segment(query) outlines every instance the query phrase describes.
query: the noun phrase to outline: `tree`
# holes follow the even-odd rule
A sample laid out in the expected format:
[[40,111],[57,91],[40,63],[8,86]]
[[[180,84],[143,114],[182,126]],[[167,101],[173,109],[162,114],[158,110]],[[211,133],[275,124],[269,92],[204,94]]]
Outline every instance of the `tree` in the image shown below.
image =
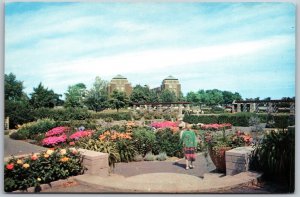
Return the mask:
[[109,101],[112,107],[112,108],[117,109],[118,112],[120,110],[118,109],[125,107],[128,103],[129,100],[125,93],[126,92],[122,92],[115,90],[114,90]]
[[199,105],[201,100],[200,98],[200,94],[196,93],[192,91],[187,93],[186,99],[188,102],[192,102],[194,106],[195,105]]
[[85,107],[84,102],[85,97],[86,93],[86,88],[85,84],[81,83],[79,83],[68,87],[67,93],[65,93],[65,95],[66,97],[64,106],[67,107],[74,107],[72,108],[78,107],[82,108]]
[[130,96],[130,101],[133,103],[140,103],[151,102],[150,99],[150,95],[151,95],[149,87],[145,85],[144,87],[140,85],[136,85],[133,89],[133,90]]
[[101,78],[97,76],[95,79],[95,81],[91,90],[87,91],[86,97],[85,99],[85,103],[88,108],[97,112],[102,110],[108,107],[108,89],[107,91],[108,82],[104,80],[101,80]]
[[175,93],[167,89],[166,89],[162,91],[160,95],[160,101],[163,102],[176,102],[177,100]]
[[5,74],[4,90],[5,98],[5,108],[4,106],[5,112],[5,117],[9,117],[9,127],[11,128],[15,128],[18,124],[22,124],[28,122],[33,121],[32,110],[32,108],[29,102],[29,99],[27,95],[23,91],[24,87],[23,86],[23,82],[17,80],[15,75],[12,72],[8,75]]
[[9,74],[5,74],[5,81],[4,86],[5,96],[5,100],[20,100],[24,95],[23,88],[24,90],[23,83],[23,82],[16,80],[16,76],[12,73]]
[[40,83],[37,88],[33,88],[33,93],[31,93],[31,97],[30,101],[31,105],[35,108],[39,108],[43,107],[52,108],[59,104],[60,103],[60,99],[59,98],[61,95],[54,93],[54,91],[52,90],[48,90],[48,88],[44,88],[44,86]]
[[229,91],[224,91],[222,92],[223,96],[224,104],[230,104],[235,100],[241,100],[242,98],[239,93],[235,92],[236,93],[233,93]]
[[215,89],[211,90],[206,90],[207,98],[208,96],[207,104],[211,106],[218,105],[224,103],[222,91]]

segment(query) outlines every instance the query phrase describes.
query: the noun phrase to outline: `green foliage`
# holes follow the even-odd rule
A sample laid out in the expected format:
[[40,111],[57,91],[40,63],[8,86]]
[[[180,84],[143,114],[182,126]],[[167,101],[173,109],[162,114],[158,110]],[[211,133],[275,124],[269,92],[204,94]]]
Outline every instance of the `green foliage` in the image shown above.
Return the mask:
[[[52,154],[47,154],[46,150],[39,154],[35,160],[30,156],[20,159],[14,157],[4,164],[4,188],[5,192],[11,192],[17,190],[25,190],[30,187],[35,187],[45,183],[49,183],[60,179],[64,179],[68,177],[77,175],[83,173],[82,158],[81,154],[76,150],[73,153],[73,150],[67,149],[65,154],[62,154],[60,149],[56,149]],[[10,164],[13,164],[13,169],[8,169]],[[18,159],[21,164],[18,164]]]
[[88,119],[92,117],[92,113],[87,110],[88,109],[78,108],[62,108],[58,109],[42,108],[38,108],[40,109],[35,109],[33,113],[35,119],[38,120],[36,119],[48,118],[53,119],[56,121],[60,121],[79,120],[83,120]]
[[288,132],[287,130],[273,131],[269,133],[265,134],[261,142],[256,145],[253,155],[252,161],[254,162],[253,166],[263,171],[266,177],[272,179],[280,178],[287,182],[289,187],[289,192],[294,192],[295,170],[295,127],[289,127]]
[[130,101],[133,103],[141,103],[150,102],[150,91],[149,87],[145,85],[144,87],[140,85],[136,85],[133,89],[133,90],[130,96]]
[[167,158],[167,154],[164,152],[159,153],[156,157],[156,160],[161,161],[165,161]]
[[118,113],[114,112],[96,112],[98,113],[93,113],[92,116],[93,119],[99,119],[112,118],[112,120],[131,120],[131,113],[129,112],[116,112]]
[[134,156],[138,153],[137,152],[135,148],[134,143],[130,140],[122,139],[120,139],[116,142],[118,150],[120,157],[120,161],[123,162],[129,162],[134,160]]
[[82,108],[85,106],[84,103],[84,99],[86,92],[86,88],[85,84],[81,83],[79,83],[68,87],[67,93],[65,93],[66,99],[65,97],[65,102],[64,106],[66,107],[77,108],[77,107]]
[[[258,117],[259,121],[262,122],[267,122],[267,119],[268,115],[266,114],[258,114],[246,112],[240,112],[242,113],[229,114],[225,114],[205,115],[198,115],[200,116],[192,115],[185,115],[183,121],[193,124],[203,123],[204,124],[219,123],[217,124],[225,123],[229,123],[235,126],[243,126],[245,127],[250,126],[249,122],[250,118],[254,116]],[[294,125],[295,121],[295,118],[291,116],[291,117],[287,114],[276,114],[275,116],[274,114],[275,127],[280,128],[286,128],[290,125]]]
[[143,161],[143,156],[139,154],[140,155],[135,155],[134,159],[133,160],[137,162],[142,161]]
[[43,133],[45,133],[51,129],[57,126],[60,126],[58,123],[51,119],[42,119],[35,122],[31,122],[26,124],[21,125],[17,132],[20,134],[23,134],[27,137],[26,138],[34,139],[36,135]]
[[137,128],[133,130],[132,136],[132,140],[134,143],[134,145],[137,150],[138,154],[140,154],[144,156],[147,152],[151,152],[152,151],[156,141],[156,137],[153,131],[145,128]]
[[155,159],[155,154],[154,156],[152,152],[149,152],[145,155],[144,160],[147,161],[154,161]]
[[9,138],[16,140],[23,140],[27,139],[28,135],[28,133],[22,132],[14,132],[8,136],[11,137]]
[[24,93],[23,91],[24,87],[23,88],[23,83],[22,81],[18,81],[13,73],[9,73],[11,74],[5,74],[4,88],[5,94],[5,100],[7,100],[14,101],[19,100],[23,97]]
[[12,128],[16,128],[17,124],[18,125],[24,124],[24,123],[33,121],[34,119],[31,106],[30,105],[28,100],[26,99],[22,99],[24,100],[11,101],[13,100],[5,100],[5,117],[9,117],[9,127]]
[[166,89],[162,91],[159,96],[160,102],[175,102],[177,101],[176,94],[173,92],[167,89]]
[[100,111],[108,107],[108,88],[107,90],[108,82],[104,80],[103,79],[102,81],[100,77],[96,77],[95,81],[92,88],[88,91],[86,97],[84,101],[86,105],[90,110],[99,111]]
[[50,108],[52,108],[57,105],[63,102],[58,98],[62,95],[60,95],[53,92],[55,91],[51,90],[48,90],[48,88],[44,88],[44,86],[40,83],[37,88],[33,88],[33,93],[31,93],[31,97],[30,101],[31,105],[35,108],[45,107]]
[[85,149],[100,152],[108,153],[109,165],[113,167],[114,167],[117,162],[121,161],[120,155],[118,149],[118,148],[115,142],[107,141],[101,141],[97,139],[86,138],[82,138],[76,142],[76,146]]
[[153,151],[156,155],[157,154],[160,152],[166,152],[168,156],[173,157],[171,156],[181,157],[183,156],[182,151],[182,144],[178,142],[180,142],[180,135],[179,133],[175,133],[173,134],[172,130],[168,128],[156,132],[156,143],[154,149],[153,147]]
[[126,96],[125,92],[116,91],[115,89],[112,94],[110,100],[109,98],[109,102],[111,106],[113,109],[117,109],[117,111],[121,108],[126,107],[124,106],[128,105],[129,101],[127,96]]

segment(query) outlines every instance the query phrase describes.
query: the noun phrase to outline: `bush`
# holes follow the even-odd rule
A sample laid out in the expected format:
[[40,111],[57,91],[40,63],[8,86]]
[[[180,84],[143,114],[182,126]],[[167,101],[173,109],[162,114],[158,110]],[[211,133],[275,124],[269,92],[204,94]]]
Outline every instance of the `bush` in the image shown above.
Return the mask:
[[74,176],[83,173],[82,158],[81,154],[75,149],[57,149],[53,151],[51,150],[41,152],[39,155],[34,155],[28,156],[24,158],[16,158],[14,157],[4,164],[4,188],[5,192],[11,192],[17,190],[25,190],[30,187],[36,187],[42,184],[61,179],[64,179],[70,176]]
[[111,118],[113,120],[131,120],[131,113],[129,112],[99,112],[95,112],[93,113],[92,114],[92,118],[95,119],[102,119]]
[[160,152],[162,153],[158,153],[160,154],[156,156],[156,160],[161,161],[165,161],[167,158],[167,154],[164,152]]
[[146,153],[153,151],[153,147],[155,146],[156,139],[155,135],[153,131],[145,128],[137,128],[135,129],[134,129],[132,134],[134,145],[138,153],[144,156],[145,156]]
[[289,131],[281,130],[277,132],[273,131],[269,133],[265,134],[261,142],[257,145],[256,145],[251,163],[252,169],[257,170],[261,170],[264,172],[264,176],[268,178],[273,180],[280,179],[288,184],[288,188],[289,192],[294,192],[295,182],[295,127],[289,127]]
[[15,140],[23,140],[27,139],[28,134],[23,132],[13,132],[9,137]]
[[166,152],[167,155],[171,157],[174,156],[178,157],[182,157],[183,156],[182,149],[182,145],[180,142],[180,133],[177,132],[173,134],[172,130],[168,128],[156,132],[156,141],[155,148],[153,148],[153,152],[156,154],[160,153],[161,152]]
[[137,162],[143,161],[143,156],[139,154],[140,155],[135,155],[133,160]]
[[155,154],[154,156],[152,152],[149,152],[145,155],[144,160],[147,161],[154,161],[155,159]]
[[[201,115],[198,116],[194,115],[185,115],[183,121],[193,124],[204,123],[202,124],[206,124],[219,123],[217,124],[225,123],[229,123],[235,126],[242,126],[246,127],[250,126],[249,123],[250,118],[254,116],[257,116],[262,123],[266,123],[268,119],[268,114],[258,114],[246,112],[242,112],[240,113],[231,114]],[[290,125],[294,125],[295,121],[295,118],[291,117],[287,114],[276,114],[275,116],[274,114],[275,127],[280,128],[286,128]]]
[[24,124],[20,126],[17,132],[26,134],[26,138],[34,139],[35,136],[41,133],[45,133],[51,129],[57,126],[59,126],[54,120],[50,119],[42,119],[35,122],[32,122]]
[[36,120],[38,119],[49,118],[58,121],[80,120],[84,120],[87,119],[92,118],[92,113],[86,109],[80,108],[63,108],[59,109],[45,108],[37,108],[39,109],[35,109],[33,113]]
[[128,162],[133,161],[135,156],[137,153],[136,148],[135,150],[134,143],[132,141],[124,139],[121,139],[116,142],[118,150],[120,157],[121,162]]

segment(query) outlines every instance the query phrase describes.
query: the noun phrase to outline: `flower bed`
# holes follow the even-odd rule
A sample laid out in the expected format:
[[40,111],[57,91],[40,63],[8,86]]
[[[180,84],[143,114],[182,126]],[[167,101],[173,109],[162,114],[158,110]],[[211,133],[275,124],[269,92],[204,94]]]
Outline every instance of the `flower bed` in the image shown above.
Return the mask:
[[74,140],[78,140],[79,138],[88,137],[92,136],[93,131],[91,130],[87,130],[83,131],[80,131],[76,132],[69,136],[69,139]]
[[201,125],[201,129],[206,130],[216,130],[227,129],[231,129],[232,127],[233,126],[229,123],[225,123],[223,124],[205,124]]
[[56,127],[46,132],[45,136],[47,137],[60,135],[66,133],[64,132],[69,131],[69,128],[67,127]]
[[170,121],[165,121],[163,122],[155,122],[151,123],[151,125],[149,126],[156,128],[156,129],[161,128],[165,128],[176,127],[178,126],[177,123]]
[[81,154],[75,149],[56,149],[54,150],[50,149],[37,154],[33,154],[29,156],[18,158],[13,157],[7,161],[4,165],[4,188],[5,192],[9,192],[17,190],[25,190],[30,187],[36,187],[44,183],[48,183],[61,179],[65,179],[68,177],[77,175],[82,174],[83,170],[82,163],[81,165],[82,158]]

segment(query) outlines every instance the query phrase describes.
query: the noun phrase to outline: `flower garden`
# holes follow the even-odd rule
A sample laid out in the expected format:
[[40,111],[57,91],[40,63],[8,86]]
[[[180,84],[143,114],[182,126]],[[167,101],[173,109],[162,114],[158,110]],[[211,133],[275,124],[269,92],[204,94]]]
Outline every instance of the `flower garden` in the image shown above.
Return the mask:
[[[182,146],[179,142],[180,135],[179,122],[165,121],[153,121],[147,125],[143,125],[139,124],[135,121],[126,121],[120,124],[96,127],[92,126],[79,130],[77,125],[67,124],[62,121],[55,121],[51,119],[42,119],[35,122],[28,123],[18,126],[18,131],[9,136],[14,139],[30,140],[31,143],[41,146],[49,148],[47,151],[21,158],[13,157],[5,163],[4,177],[5,179],[5,191],[24,190],[29,187],[36,186],[43,183],[48,183],[55,180],[62,179],[83,173],[83,168],[81,164],[81,156],[77,149],[79,148],[101,152],[108,153],[109,165],[113,168],[116,162],[120,162],[155,161],[153,160],[163,161],[170,157],[174,157],[183,158]],[[232,124],[228,123],[209,123],[207,124],[193,124],[192,128],[197,134],[198,143],[197,152],[203,152],[208,154],[212,157],[212,151],[217,151],[217,155],[224,155],[226,150],[232,149],[236,147],[247,146],[257,147],[253,159],[253,167],[259,170],[263,170],[268,167],[266,158],[262,157],[264,151],[254,141],[252,135],[232,128]],[[288,133],[284,130],[281,132],[272,132],[278,139],[284,137],[288,141],[292,136],[287,137]],[[270,140],[267,135],[261,135],[261,141],[266,144]],[[273,136],[273,147],[279,146]],[[277,166],[276,162],[270,158],[274,163],[271,165]],[[280,171],[288,170],[285,168]]]

